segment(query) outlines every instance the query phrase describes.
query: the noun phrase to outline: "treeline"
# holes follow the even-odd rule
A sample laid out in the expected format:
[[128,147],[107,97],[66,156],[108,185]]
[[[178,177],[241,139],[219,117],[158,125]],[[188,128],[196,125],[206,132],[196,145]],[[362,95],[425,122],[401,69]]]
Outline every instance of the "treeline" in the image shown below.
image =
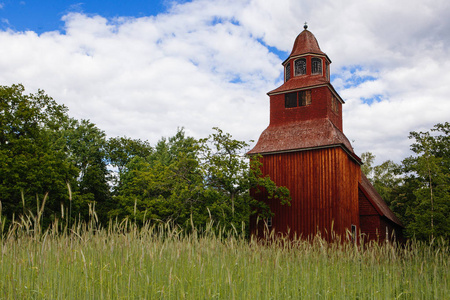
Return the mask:
[[258,161],[248,162],[244,154],[248,146],[245,142],[234,140],[230,135],[216,128],[210,136],[199,140],[188,137],[181,128],[173,137],[163,138],[153,147],[146,141],[124,137],[107,138],[105,133],[88,120],[77,120],[69,117],[67,107],[58,104],[42,91],[32,94],[25,94],[23,85],[0,86],[0,183],[1,225],[4,229],[15,219],[39,215],[44,226],[51,224],[56,220],[69,225],[79,221],[85,221],[93,218],[103,224],[112,219],[122,220],[126,218],[139,224],[146,221],[157,222],[171,222],[184,228],[201,227],[212,221],[220,226],[233,226],[239,231],[243,222],[247,224],[250,214],[257,214],[266,218],[270,213],[269,207],[251,198],[248,190],[259,187],[277,201],[289,202],[289,193],[286,188],[278,187],[267,177],[261,177]]
[[382,197],[401,220],[405,226],[406,236],[422,240],[438,238],[450,239],[450,123],[446,122],[442,124],[437,124],[428,132],[411,132],[409,138],[413,141],[411,148],[413,155],[404,159],[401,163],[397,164],[389,160],[384,162],[380,165],[373,166],[375,156],[369,152],[363,153],[361,157],[364,163],[362,169]]

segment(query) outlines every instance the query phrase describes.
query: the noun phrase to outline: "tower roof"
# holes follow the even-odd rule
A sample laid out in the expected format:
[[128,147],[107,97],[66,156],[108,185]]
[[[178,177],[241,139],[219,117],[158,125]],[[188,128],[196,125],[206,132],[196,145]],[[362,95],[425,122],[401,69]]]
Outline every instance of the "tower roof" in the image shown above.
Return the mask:
[[305,29],[297,36],[297,37],[294,43],[292,51],[290,55],[291,56],[307,53],[325,54],[325,53],[321,51],[318,43],[316,38],[315,37],[309,30]]
[[268,154],[278,152],[293,151],[297,151],[341,145],[347,149],[348,153],[359,162],[361,160],[354,153],[351,144],[343,133],[328,119],[319,119],[295,122],[288,123],[283,125],[274,126],[270,126],[263,132],[254,148],[246,154]]
[[296,37],[291,53],[286,61],[291,57],[305,54],[309,53],[321,55],[326,56],[329,61],[330,61],[328,57],[320,48],[316,38],[315,37],[309,30],[305,29]]

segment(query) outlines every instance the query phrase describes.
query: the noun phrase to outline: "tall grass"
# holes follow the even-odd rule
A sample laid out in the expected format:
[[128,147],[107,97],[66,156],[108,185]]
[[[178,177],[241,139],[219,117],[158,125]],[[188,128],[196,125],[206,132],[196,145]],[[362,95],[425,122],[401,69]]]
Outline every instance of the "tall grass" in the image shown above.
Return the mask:
[[381,245],[375,243],[361,247],[344,243],[327,243],[319,237],[310,242],[270,237],[263,242],[208,228],[202,232],[194,231],[188,234],[169,224],[152,225],[148,223],[140,228],[129,222],[111,222],[107,228],[98,227],[95,221],[85,224],[75,224],[68,228],[56,223],[44,232],[35,231],[29,219],[14,223],[2,236],[0,264],[0,299],[7,299],[261,299],[449,299],[449,244],[444,241],[435,241],[430,245],[412,242],[401,248],[391,244]]

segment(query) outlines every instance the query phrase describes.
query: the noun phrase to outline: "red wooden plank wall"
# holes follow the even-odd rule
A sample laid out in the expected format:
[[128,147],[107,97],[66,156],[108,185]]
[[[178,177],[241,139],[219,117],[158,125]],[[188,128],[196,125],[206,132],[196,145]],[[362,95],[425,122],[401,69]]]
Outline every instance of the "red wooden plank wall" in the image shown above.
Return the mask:
[[[353,161],[341,147],[330,148],[266,155],[261,158],[263,175],[269,175],[278,186],[285,186],[291,191],[291,206],[281,205],[275,200],[267,200],[265,193],[253,194],[256,198],[269,204],[274,215],[272,219],[272,229],[277,233],[285,234],[289,231],[291,236],[296,236],[308,237],[319,232],[327,239],[331,241],[331,231],[341,235],[351,228],[352,223],[359,228],[358,183],[360,172],[360,166]],[[253,223],[252,233],[256,233],[256,227],[260,236],[264,228],[262,221],[257,228]]]

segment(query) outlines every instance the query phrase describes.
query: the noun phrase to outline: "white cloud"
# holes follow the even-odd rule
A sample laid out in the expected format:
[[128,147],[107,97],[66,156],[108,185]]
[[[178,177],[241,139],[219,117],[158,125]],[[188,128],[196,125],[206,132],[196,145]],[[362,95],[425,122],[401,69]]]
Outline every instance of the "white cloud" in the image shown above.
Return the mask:
[[[148,18],[107,20],[99,16],[88,17],[82,14],[70,14],[63,17],[66,23],[65,34],[50,32],[39,36],[33,32],[1,32],[0,43],[9,46],[0,48],[0,54],[6,59],[0,60],[0,65],[5,72],[0,76],[2,82],[8,84],[23,82],[29,90],[44,89],[58,101],[67,105],[73,117],[90,119],[111,136],[124,135],[156,141],[163,135],[172,135],[179,126],[183,126],[196,137],[203,137],[210,133],[213,126],[218,126],[242,139],[256,138],[265,125],[268,113],[268,104],[264,94],[266,89],[279,74],[278,67],[279,59],[251,37],[247,31],[229,21],[213,24],[214,15],[190,16],[187,23],[181,11],[167,15]],[[242,115],[246,110],[252,113]]]
[[[71,12],[63,17],[65,32],[49,32],[39,35],[33,32],[0,31],[0,84],[23,83],[30,92],[41,88],[58,101],[67,105],[73,117],[90,119],[110,136],[125,135],[154,142],[162,136],[172,135],[177,127],[184,126],[189,134],[199,137],[208,135],[215,125],[243,140],[256,139],[268,124],[269,102],[266,93],[279,85],[282,59],[272,53],[260,42],[283,51],[290,51],[294,40],[307,20],[322,49],[333,61],[334,85],[347,102],[344,106],[344,131],[354,143],[356,152],[372,151],[380,162],[387,159],[400,160],[407,155],[410,142],[407,137],[410,130],[429,130],[435,123],[448,121],[450,113],[450,61],[448,57],[450,41],[450,5],[444,0],[420,1],[376,1],[326,0],[317,2],[288,0],[270,1],[249,0],[245,1],[231,0],[217,1],[196,0],[175,5],[166,12],[153,17],[108,19]],[[370,105],[362,100],[377,97]]]

